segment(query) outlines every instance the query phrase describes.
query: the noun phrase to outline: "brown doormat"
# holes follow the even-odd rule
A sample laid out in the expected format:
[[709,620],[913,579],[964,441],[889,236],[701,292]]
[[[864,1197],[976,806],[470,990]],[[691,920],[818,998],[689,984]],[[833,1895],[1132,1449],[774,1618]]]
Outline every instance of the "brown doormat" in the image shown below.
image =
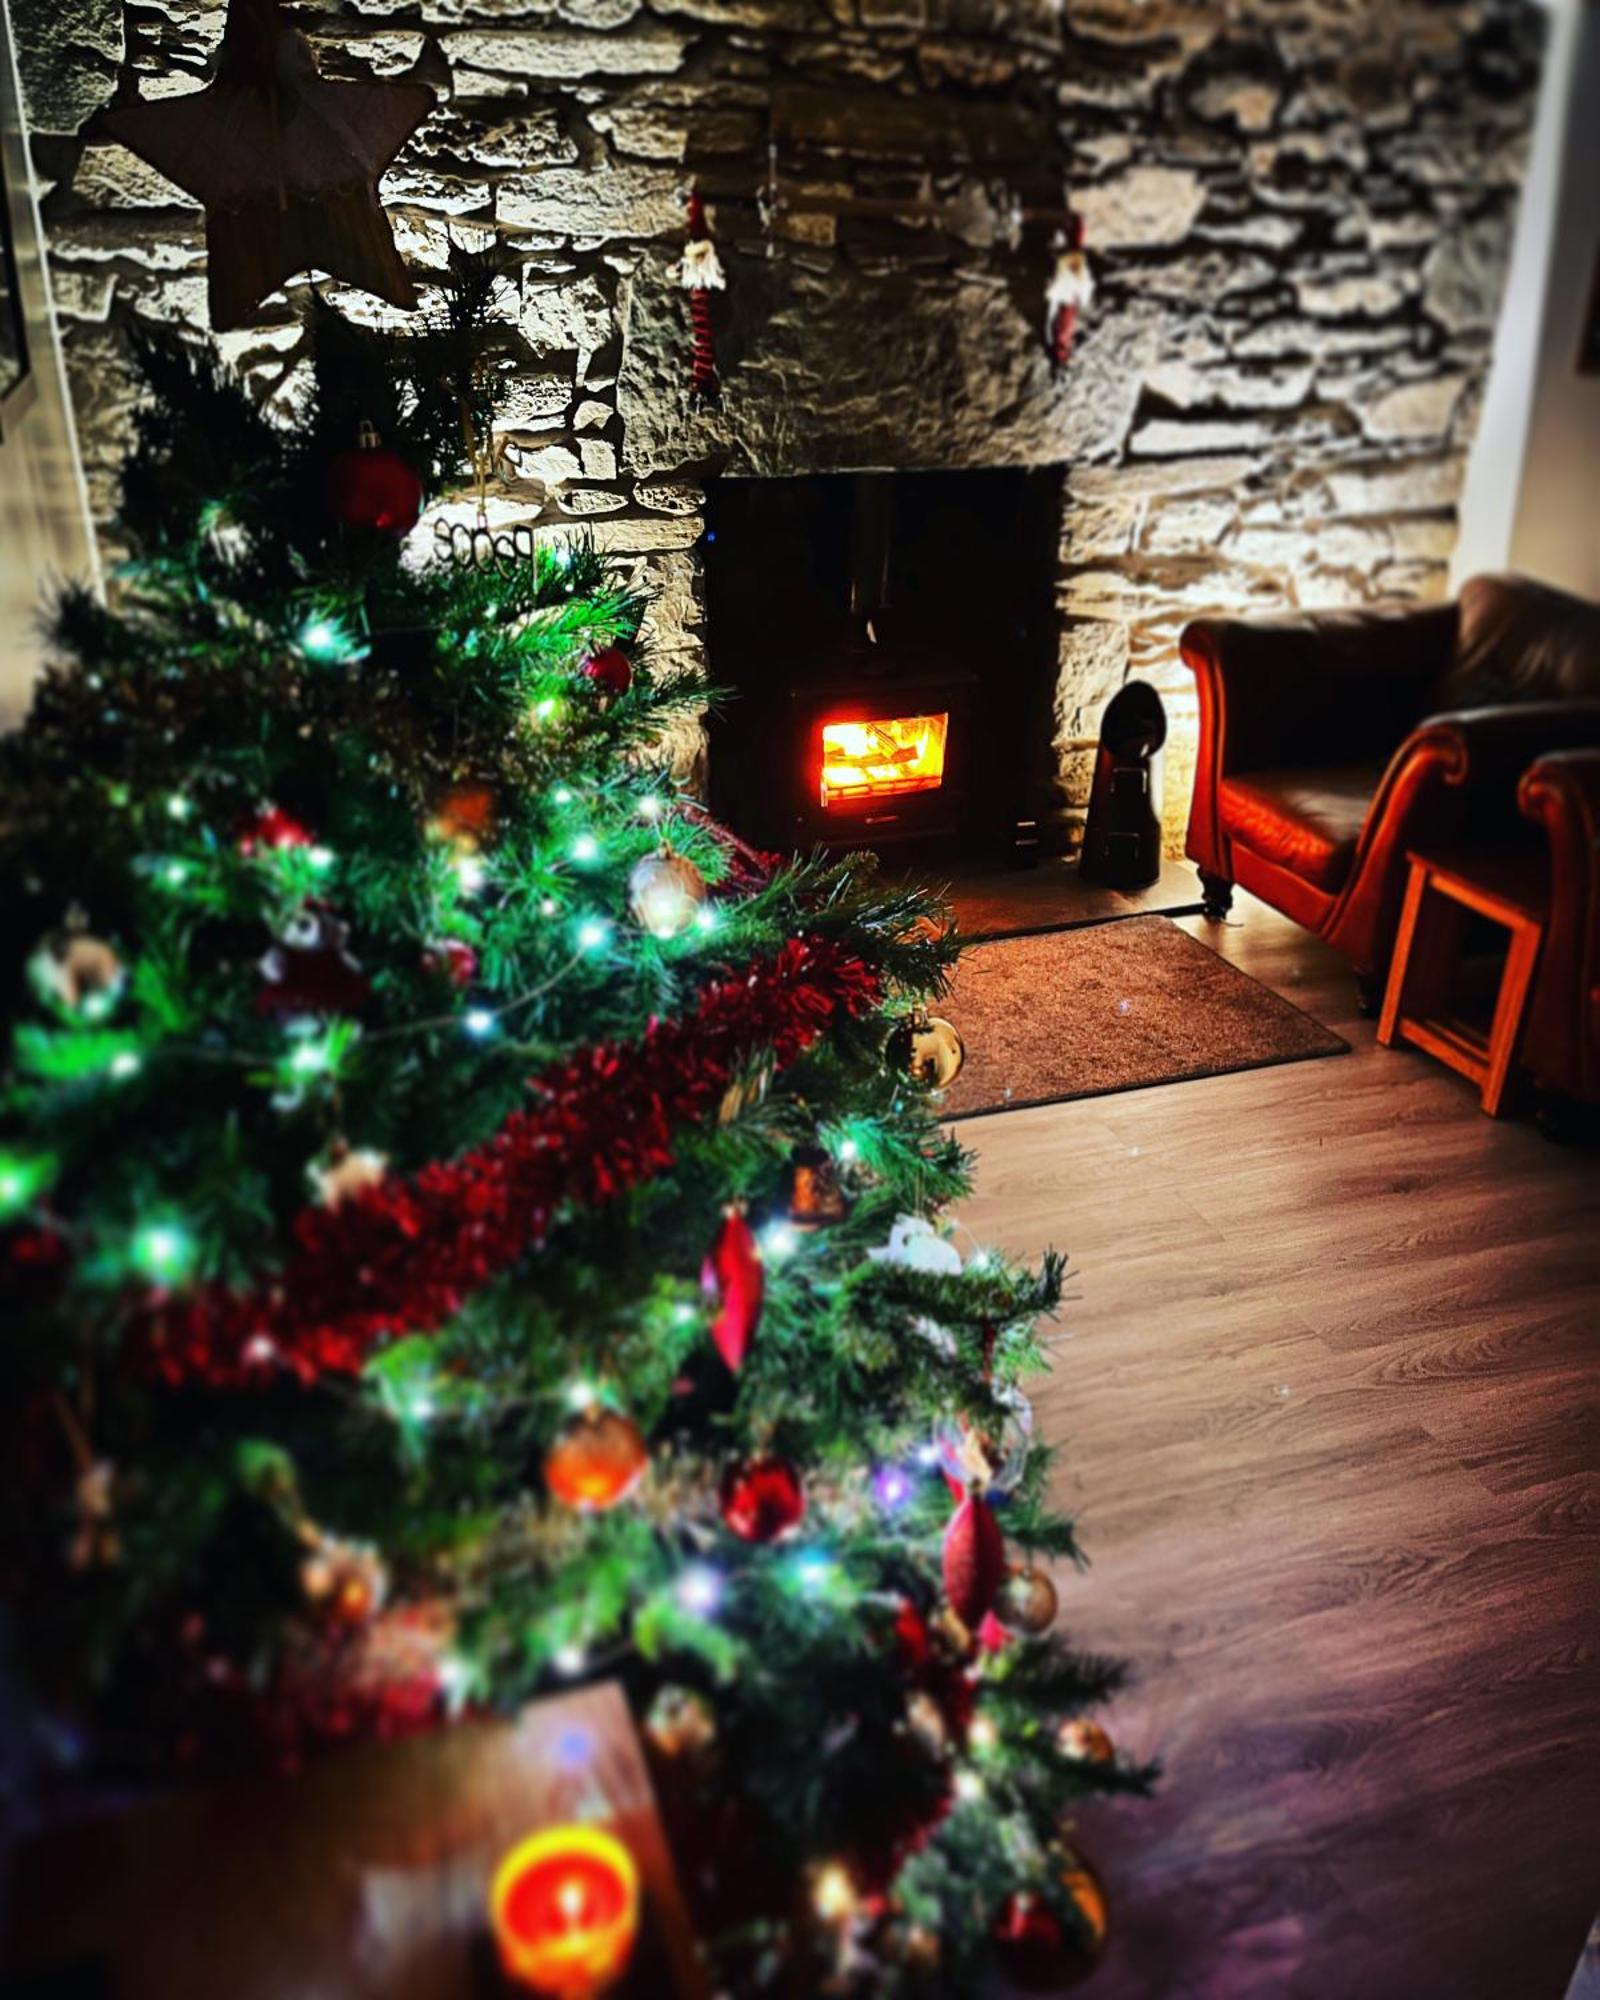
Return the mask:
[[942,1100],[942,1115],[956,1118],[1104,1094],[1347,1052],[1347,1042],[1161,916],[1141,916],[1063,932],[1005,939],[972,947],[959,962],[950,994],[938,1009],[956,1025],[966,1046],[966,1064]]

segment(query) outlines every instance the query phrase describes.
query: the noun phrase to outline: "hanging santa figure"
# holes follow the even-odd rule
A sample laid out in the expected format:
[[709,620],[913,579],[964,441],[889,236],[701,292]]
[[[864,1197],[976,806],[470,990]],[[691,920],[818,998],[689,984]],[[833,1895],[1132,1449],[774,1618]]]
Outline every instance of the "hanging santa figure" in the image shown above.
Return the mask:
[[714,403],[720,398],[709,293],[726,288],[726,278],[710,234],[701,196],[692,190],[688,202],[688,238],[679,270],[681,284],[689,293],[692,336],[690,395],[692,401]]
[[1070,213],[1065,227],[1056,234],[1054,270],[1046,291],[1046,339],[1053,370],[1061,371],[1070,360],[1080,314],[1092,304],[1095,284],[1083,246],[1083,222],[1081,216]]

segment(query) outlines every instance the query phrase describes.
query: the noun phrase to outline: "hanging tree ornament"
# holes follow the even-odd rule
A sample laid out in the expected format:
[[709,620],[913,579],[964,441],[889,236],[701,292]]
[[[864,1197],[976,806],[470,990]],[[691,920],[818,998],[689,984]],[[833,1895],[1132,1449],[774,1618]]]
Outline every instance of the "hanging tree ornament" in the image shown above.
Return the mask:
[[1056,238],[1054,266],[1046,292],[1046,342],[1053,370],[1060,371],[1069,363],[1080,315],[1093,304],[1094,281],[1083,246],[1083,218],[1074,212]]
[[560,1502],[581,1512],[603,1512],[623,1501],[639,1483],[648,1467],[648,1448],[639,1426],[623,1413],[596,1403],[572,1416],[550,1447],[544,1460],[544,1476],[549,1491]]
[[715,403],[720,395],[709,292],[726,288],[726,277],[713,244],[699,191],[691,191],[688,201],[688,237],[679,271],[680,284],[689,294],[692,336],[690,400]]
[[1056,1734],[1056,1746],[1062,1756],[1072,1761],[1109,1766],[1115,1759],[1115,1750],[1112,1738],[1101,1724],[1089,1718],[1074,1717],[1063,1720]]
[[582,676],[592,681],[610,697],[620,697],[629,691],[633,678],[633,667],[626,653],[614,644],[584,658],[580,670]]
[[349,927],[322,902],[307,902],[287,923],[279,939],[258,963],[263,982],[256,999],[257,1013],[284,1019],[311,1016],[344,1016],[356,1014],[370,996],[371,986],[357,959],[348,950]]
[[756,1243],[745,1219],[743,1204],[733,1203],[725,1209],[723,1222],[703,1265],[701,1285],[718,1306],[711,1330],[713,1340],[726,1366],[735,1373],[741,1367],[760,1318],[764,1294],[764,1269]]
[[994,1513],[982,1491],[969,1490],[952,1516],[945,1533],[942,1550],[942,1571],[947,1601],[961,1623],[970,1630],[976,1628],[993,1606],[1006,1570],[1004,1540]]
[[421,957],[421,968],[425,973],[444,978],[456,991],[463,991],[473,983],[479,968],[478,953],[469,943],[457,938],[446,937],[434,940],[424,947]]
[[84,1020],[99,1021],[109,1016],[124,988],[127,973],[119,955],[109,943],[88,933],[83,913],[74,906],[63,927],[42,939],[28,961],[28,978],[38,998]]
[[693,862],[664,843],[658,852],[642,857],[632,868],[628,880],[629,905],[636,922],[654,937],[665,940],[679,936],[693,924],[709,893],[705,878]]
[[492,835],[499,808],[495,792],[488,786],[470,782],[451,786],[439,794],[433,803],[427,826],[428,833],[450,847],[457,856],[475,854]]
[[735,1074],[723,1093],[718,1110],[718,1123],[724,1125],[732,1124],[764,1103],[771,1086],[773,1070],[770,1060],[758,1060],[741,1067]]
[[1088,1981],[1104,1955],[1109,1929],[1109,1914],[1105,1893],[1094,1871],[1078,1856],[1069,1854],[1060,1882],[1073,1911],[1073,1920],[1065,1920],[1038,1896],[1024,1892],[1008,1897],[992,1926],[997,1958],[1008,1981],[1021,1992],[1057,1994]]
[[992,1421],[980,1425],[964,1418],[951,1425],[941,1426],[935,1434],[941,1470],[954,1492],[973,1484],[982,1488],[994,1502],[1008,1499],[1022,1480],[1033,1445],[1035,1426],[1033,1407],[1024,1392],[1014,1384],[993,1391],[1002,1409],[998,1424]]
[[669,1683],[661,1687],[650,1705],[645,1722],[645,1733],[652,1746],[669,1758],[695,1758],[711,1748],[716,1738],[715,1712],[709,1699],[700,1691],[678,1684]]
[[288,812],[273,804],[266,804],[249,814],[239,824],[235,839],[237,851],[245,858],[255,858],[265,853],[286,852],[311,846],[314,840],[311,832]]
[[213,332],[248,326],[263,299],[299,272],[317,269],[403,308],[413,308],[417,297],[379,200],[377,182],[435,103],[432,90],[420,82],[334,82],[321,78],[306,36],[272,0],[230,0],[216,73],[205,90],[103,112],[97,129],[125,145],[205,206],[209,309]]
[[993,1615],[1008,1630],[1031,1636],[1040,1636],[1053,1625],[1059,1608],[1059,1598],[1054,1582],[1046,1571],[1032,1566],[1012,1566],[1002,1580],[993,1605]]
[[414,527],[422,508],[423,488],[419,474],[398,454],[382,446],[376,427],[364,421],[359,428],[357,446],[336,456],[329,472],[329,494],[334,513],[343,526],[402,538]]
[[324,1623],[341,1628],[356,1628],[366,1624],[379,1609],[387,1592],[388,1576],[381,1559],[373,1546],[322,1533],[308,1523],[304,1531],[309,1548],[300,1568],[300,1586],[309,1605]]
[[353,1148],[338,1140],[323,1158],[308,1164],[307,1175],[319,1203],[325,1208],[337,1209],[345,1202],[358,1197],[383,1182],[388,1170],[388,1155],[373,1148]]
[[919,1006],[891,1035],[889,1049],[892,1061],[916,1080],[938,1091],[947,1088],[959,1075],[965,1060],[965,1048],[960,1034],[951,1022]]
[[850,1214],[850,1203],[841,1184],[836,1162],[825,1149],[814,1145],[795,1148],[789,1164],[789,1187],[786,1211],[790,1224],[798,1230],[813,1231],[838,1223]]
[[768,1543],[796,1527],[805,1515],[804,1489],[798,1471],[788,1460],[770,1454],[727,1466],[719,1483],[719,1511],[726,1526],[741,1539],[753,1543]]

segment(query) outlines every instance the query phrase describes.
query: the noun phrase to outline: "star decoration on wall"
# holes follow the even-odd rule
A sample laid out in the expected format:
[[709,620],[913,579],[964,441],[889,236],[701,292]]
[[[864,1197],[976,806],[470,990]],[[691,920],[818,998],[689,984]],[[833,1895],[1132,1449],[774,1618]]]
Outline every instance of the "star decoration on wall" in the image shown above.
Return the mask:
[[215,75],[205,88],[193,94],[108,110],[97,126],[201,202],[205,208],[210,322],[218,332],[248,324],[262,300],[301,270],[316,268],[404,309],[416,305],[416,293],[378,198],[377,182],[436,101],[422,82],[336,82],[322,79],[305,36],[273,0],[231,0]]

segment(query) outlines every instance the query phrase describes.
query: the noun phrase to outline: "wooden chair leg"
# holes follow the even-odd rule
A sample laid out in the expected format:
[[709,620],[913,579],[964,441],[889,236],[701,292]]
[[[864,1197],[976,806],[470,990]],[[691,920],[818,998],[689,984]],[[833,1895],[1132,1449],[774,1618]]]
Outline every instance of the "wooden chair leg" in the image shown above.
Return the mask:
[[[1393,1045],[1404,1008],[1410,982],[1412,949],[1421,923],[1429,876],[1425,867],[1413,863],[1410,869],[1400,918],[1392,950],[1389,974],[1384,991],[1377,1035],[1378,1042],[1386,1046]],[[1361,975],[1358,970],[1357,979],[1363,1014],[1368,1011],[1361,989]]]
[[1508,952],[1489,1036],[1488,1065],[1480,1100],[1483,1110],[1493,1118],[1502,1115],[1514,1074],[1528,994],[1537,964],[1543,934],[1538,924],[1519,923],[1512,927]]

